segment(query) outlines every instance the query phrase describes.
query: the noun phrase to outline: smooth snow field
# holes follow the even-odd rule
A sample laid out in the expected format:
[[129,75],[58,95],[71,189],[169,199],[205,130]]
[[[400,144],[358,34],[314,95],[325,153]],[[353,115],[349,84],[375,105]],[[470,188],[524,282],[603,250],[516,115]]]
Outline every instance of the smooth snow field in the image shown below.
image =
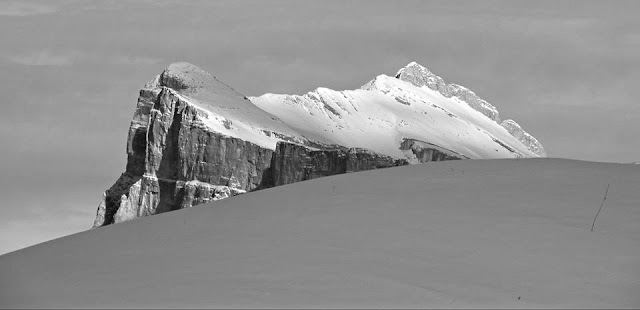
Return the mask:
[[[259,307],[394,307],[455,307],[602,307],[607,308],[640,307],[640,165],[610,164],[557,159],[502,159],[440,162],[368,171],[322,178],[241,195],[213,203],[87,231],[0,256],[0,306],[5,308],[34,307],[83,308],[106,307]],[[609,183],[609,191],[592,233],[591,228]]]

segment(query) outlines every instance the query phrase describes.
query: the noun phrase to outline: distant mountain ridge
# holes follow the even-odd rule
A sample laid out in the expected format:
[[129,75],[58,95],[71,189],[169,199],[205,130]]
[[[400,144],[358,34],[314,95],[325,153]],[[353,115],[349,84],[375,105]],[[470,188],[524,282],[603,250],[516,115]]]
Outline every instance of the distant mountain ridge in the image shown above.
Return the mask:
[[421,65],[413,62],[399,70],[394,77],[379,75],[360,89],[342,91],[320,88],[301,96],[267,94],[257,97],[244,96],[202,69],[188,63],[173,63],[141,89],[127,140],[127,164],[125,172],[104,194],[93,227],[101,226],[183,208],[255,190],[334,174],[442,160],[546,156],[542,145],[512,120],[500,121],[498,110],[466,88],[455,84],[448,84]]
[[336,91],[322,87],[303,95],[289,95],[269,94],[249,98],[260,108],[276,116],[305,136],[329,143],[352,147],[364,147],[388,156],[405,157],[411,162],[415,162],[411,154],[403,153],[398,147],[404,139],[416,139],[447,149],[466,158],[480,159],[485,158],[528,157],[545,156],[544,148],[537,140],[527,133],[514,120],[506,120],[501,123],[497,109],[468,89],[456,84],[445,84],[443,80],[419,64],[413,62],[398,71],[395,77],[380,75],[357,90]]

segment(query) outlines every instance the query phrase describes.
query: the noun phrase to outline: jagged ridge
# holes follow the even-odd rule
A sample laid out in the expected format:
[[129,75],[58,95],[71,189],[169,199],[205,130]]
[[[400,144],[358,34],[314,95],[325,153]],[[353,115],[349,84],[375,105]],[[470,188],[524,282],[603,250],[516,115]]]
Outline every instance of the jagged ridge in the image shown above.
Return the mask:
[[455,97],[464,102],[477,111],[483,114],[494,121],[500,124],[507,129],[509,133],[515,137],[535,154],[539,156],[546,156],[543,146],[539,141],[525,131],[514,121],[510,119],[500,122],[500,118],[498,110],[492,105],[483,99],[479,97],[472,91],[464,87],[457,84],[446,84],[442,78],[434,74],[425,67],[415,62],[411,62],[406,66],[398,71],[394,77],[409,82],[418,87],[425,86],[433,90],[437,91],[445,97]]
[[[467,103],[456,96],[446,96],[428,87],[417,86],[413,83],[381,74],[357,90],[334,91],[326,88],[319,88],[303,95],[269,94],[250,98],[258,107],[278,117],[291,127],[305,136],[342,146],[367,148],[379,153],[400,158],[407,155],[398,148],[404,139],[416,139],[450,150],[469,158],[535,157],[541,155],[535,153],[532,147],[524,144],[498,123],[499,117],[496,109],[465,88],[458,86],[449,87],[440,79],[425,69],[419,74],[425,74],[424,82],[433,87],[449,90],[471,103]],[[419,78],[417,75],[402,74],[407,70],[401,70],[400,76]],[[408,161],[418,162],[408,156]]]

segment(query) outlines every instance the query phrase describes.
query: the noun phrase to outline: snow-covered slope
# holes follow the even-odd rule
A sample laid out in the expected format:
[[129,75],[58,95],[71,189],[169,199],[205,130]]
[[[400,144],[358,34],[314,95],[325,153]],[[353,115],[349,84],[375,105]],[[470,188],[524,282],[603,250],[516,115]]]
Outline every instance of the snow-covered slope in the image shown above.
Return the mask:
[[[426,88],[439,93],[447,98],[454,98],[459,100],[496,122],[500,122],[500,116],[497,109],[492,105],[483,99],[477,96],[474,92],[467,88],[454,83],[446,84],[442,78],[434,74],[429,70],[423,66],[415,62],[411,62],[396,73],[395,77],[421,88]],[[545,150],[539,141],[522,129],[514,120],[509,119],[500,123],[508,132],[515,137],[530,150],[538,156],[546,156]]]
[[455,84],[445,84],[443,80],[419,64],[413,62],[398,71],[395,77],[380,75],[357,90],[336,91],[325,88],[319,88],[302,96],[267,94],[257,97],[245,97],[207,72],[189,63],[173,63],[163,73],[144,87],[158,93],[164,86],[182,100],[201,110],[201,123],[212,131],[245,140],[272,150],[278,141],[286,140],[304,144],[309,140],[348,147],[361,147],[386,155],[413,160],[413,155],[399,148],[404,139],[420,140],[450,151],[462,158],[497,158],[546,156],[541,144],[512,120],[505,120],[501,125],[497,109],[466,88]]
[[[0,256],[0,308],[197,308],[367,308],[463,308],[638,308],[640,304],[640,169],[637,165],[596,163],[545,158],[541,159],[448,161],[331,176],[250,193],[203,205],[84,232]],[[608,196],[592,231],[591,227],[608,185]]]
[[[276,143],[285,137],[289,140],[302,143],[303,139],[300,135],[276,117],[256,107],[244,96],[209,73],[194,65],[184,62],[178,62],[170,65],[152,81],[146,84],[144,88],[159,93],[163,87],[167,88],[180,99],[192,106],[199,108],[201,112],[199,122],[204,126],[217,133],[247,141],[269,149],[275,149]],[[272,134],[277,132],[277,136]]]
[[[262,109],[274,115],[301,134],[312,139],[345,146],[366,148],[390,156],[411,158],[398,147],[404,139],[414,139],[433,144],[458,154],[465,158],[499,158],[544,156],[544,150],[533,148],[516,137],[500,124],[497,110],[467,89],[455,84],[446,85],[441,79],[416,63],[411,63],[394,77],[380,75],[357,90],[334,91],[323,87],[302,95],[267,94],[249,99]],[[435,87],[428,83],[435,80]]]

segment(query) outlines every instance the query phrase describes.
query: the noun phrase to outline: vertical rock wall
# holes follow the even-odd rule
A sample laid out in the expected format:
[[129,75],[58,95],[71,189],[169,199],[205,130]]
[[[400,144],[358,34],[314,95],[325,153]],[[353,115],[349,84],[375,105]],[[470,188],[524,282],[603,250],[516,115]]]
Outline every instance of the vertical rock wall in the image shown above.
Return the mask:
[[[185,101],[171,89],[166,87],[142,89],[130,128],[127,143],[127,169],[114,184],[104,194],[97,211],[94,227],[98,227],[130,220],[141,217],[188,207],[214,200],[222,199],[249,191],[337,174],[403,165],[408,162],[361,149],[334,147],[329,150],[313,150],[301,145],[285,142],[278,142],[275,152],[244,140],[214,132],[201,122],[206,117],[200,109]],[[323,145],[309,141],[310,145],[319,147]]]
[[409,164],[406,160],[394,158],[374,153],[364,149],[352,148],[341,148],[330,150],[312,150],[304,146],[283,142],[278,142],[275,152],[271,161],[271,178],[268,183],[272,186],[277,186],[331,175],[389,167]]
[[412,155],[415,156],[416,161],[420,163],[425,163],[433,161],[458,160],[468,158],[463,155],[454,152],[431,144],[426,142],[414,139],[403,139],[403,140],[400,146],[400,149],[410,156]]
[[237,138],[225,136],[210,130],[202,123],[202,111],[182,99],[169,88],[163,87],[158,89],[146,89],[141,91],[129,132],[127,143],[127,151],[128,157],[126,170],[110,189],[106,191],[98,209],[94,227],[125,221],[139,217],[173,210],[212,200],[223,198],[255,189],[262,183],[263,175],[270,164],[273,151]]

